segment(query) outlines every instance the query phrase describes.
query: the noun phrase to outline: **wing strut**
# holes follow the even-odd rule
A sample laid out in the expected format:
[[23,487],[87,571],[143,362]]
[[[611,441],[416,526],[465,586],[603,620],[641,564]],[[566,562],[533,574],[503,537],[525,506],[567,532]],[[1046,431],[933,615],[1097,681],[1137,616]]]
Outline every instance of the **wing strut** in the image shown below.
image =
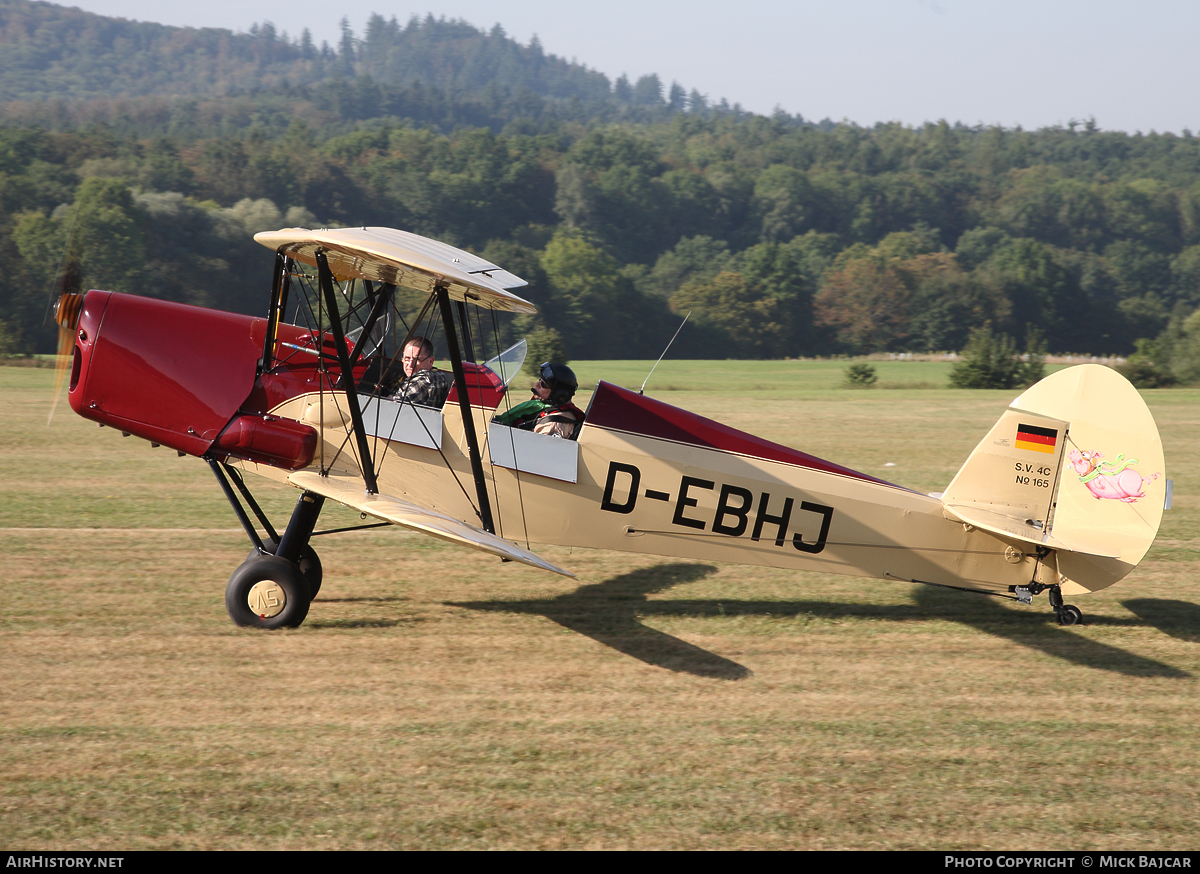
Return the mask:
[[359,455],[360,465],[367,492],[372,495],[379,494],[373,460],[369,448],[357,394],[357,390],[333,285],[333,278],[325,254],[319,251],[316,255],[320,285],[330,317],[330,328],[333,333],[341,372],[340,387],[345,391]]
[[272,297],[265,337],[263,355],[259,363],[259,375],[268,371],[273,367],[277,331],[279,322],[282,317],[287,303],[290,280],[287,259],[281,252],[276,252],[272,284]]
[[436,291],[446,334],[460,408],[479,505],[480,520],[485,531],[491,534],[496,534],[482,463],[478,440],[474,427],[461,352],[449,296],[446,288],[438,284]]

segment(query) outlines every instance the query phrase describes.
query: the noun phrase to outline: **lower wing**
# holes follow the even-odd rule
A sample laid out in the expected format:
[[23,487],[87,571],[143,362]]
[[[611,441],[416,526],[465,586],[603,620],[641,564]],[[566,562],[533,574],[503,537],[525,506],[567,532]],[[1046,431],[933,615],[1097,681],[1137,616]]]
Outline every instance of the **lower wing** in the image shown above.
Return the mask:
[[360,480],[340,480],[309,471],[299,471],[288,476],[288,481],[297,487],[331,499],[368,515],[445,540],[573,578],[574,574],[506,540],[444,514],[401,500],[383,495],[364,494]]

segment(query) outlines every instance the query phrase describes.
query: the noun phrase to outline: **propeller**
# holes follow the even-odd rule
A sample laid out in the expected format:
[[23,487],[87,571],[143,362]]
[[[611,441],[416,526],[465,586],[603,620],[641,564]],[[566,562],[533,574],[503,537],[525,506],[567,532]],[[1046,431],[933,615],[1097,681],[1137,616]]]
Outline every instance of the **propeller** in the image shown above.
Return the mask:
[[82,284],[82,276],[77,262],[72,259],[66,266],[57,285],[60,292],[58,301],[53,306],[54,317],[59,326],[54,384],[54,395],[47,423],[51,423],[73,355],[74,343],[84,300],[84,296],[79,290]]

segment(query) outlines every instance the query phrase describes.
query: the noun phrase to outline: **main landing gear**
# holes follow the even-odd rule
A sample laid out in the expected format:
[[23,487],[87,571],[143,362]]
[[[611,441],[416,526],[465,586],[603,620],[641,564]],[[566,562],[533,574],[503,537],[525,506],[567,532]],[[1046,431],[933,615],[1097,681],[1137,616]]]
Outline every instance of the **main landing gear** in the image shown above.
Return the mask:
[[308,585],[295,564],[279,557],[268,555],[257,555],[238,567],[228,581],[225,594],[226,608],[232,620],[239,626],[269,629],[299,626],[307,615],[311,600]]
[[[253,545],[246,559],[232,574],[226,586],[225,601],[227,611],[234,623],[240,626],[270,629],[299,626],[307,616],[310,604],[322,586],[322,567],[318,555],[309,543],[324,502],[325,497],[305,491],[298,500],[285,530],[278,535],[234,468],[209,459],[210,465]],[[268,534],[267,538],[261,538],[231,487],[230,478]]]
[[[307,585],[311,601],[315,599],[321,588],[323,577],[323,569],[318,555],[310,544],[305,544],[301,550],[299,558],[296,564]],[[248,553],[246,562],[267,556],[276,556],[278,548],[278,542],[273,538],[267,538],[262,541],[263,545],[262,553],[256,546]]]
[[311,601],[320,590],[323,575],[319,557],[308,541],[311,536],[324,501],[322,496],[306,492],[298,500],[288,525],[278,543],[273,536],[259,542],[230,578],[226,586],[225,601],[230,618],[239,626],[269,629],[299,626],[307,615]]
[[1013,590],[1021,602],[1027,604],[1032,603],[1032,596],[1048,590],[1050,604],[1055,613],[1058,624],[1064,626],[1083,625],[1083,613],[1074,605],[1064,603],[1060,586],[1056,584],[1050,586],[1034,581],[1027,587],[1017,587]]

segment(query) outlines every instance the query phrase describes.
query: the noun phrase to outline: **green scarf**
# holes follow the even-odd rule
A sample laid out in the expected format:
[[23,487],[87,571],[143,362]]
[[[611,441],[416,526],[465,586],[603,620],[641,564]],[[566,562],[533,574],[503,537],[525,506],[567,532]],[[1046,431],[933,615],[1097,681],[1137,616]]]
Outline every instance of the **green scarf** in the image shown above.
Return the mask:
[[536,397],[512,408],[508,411],[495,416],[494,421],[501,424],[510,426],[523,419],[537,415],[553,405]]

